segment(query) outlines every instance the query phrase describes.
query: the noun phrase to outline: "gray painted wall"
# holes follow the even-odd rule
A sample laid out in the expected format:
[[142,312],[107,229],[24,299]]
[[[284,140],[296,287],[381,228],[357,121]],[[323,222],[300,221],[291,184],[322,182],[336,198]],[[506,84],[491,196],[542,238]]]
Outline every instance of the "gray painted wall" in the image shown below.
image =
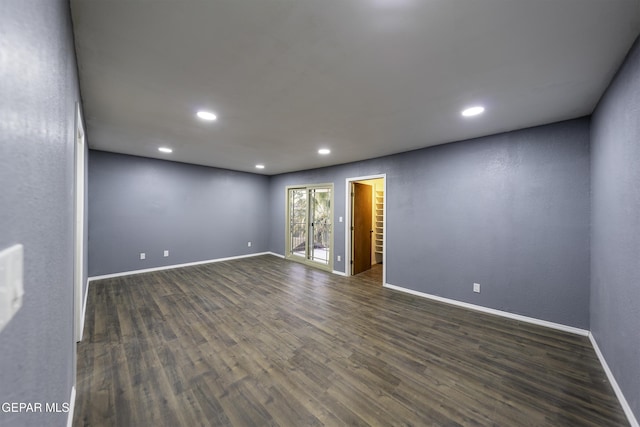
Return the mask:
[[[585,329],[589,328],[589,232],[590,210],[589,119],[580,119],[435,147],[377,159],[333,167],[275,176],[270,181],[272,223],[269,247],[271,251],[284,255],[285,237],[285,189],[286,185],[334,182],[335,255],[344,259],[344,224],[338,224],[338,216],[345,216],[345,178],[382,173],[387,173],[387,283],[418,291]],[[482,284],[482,291],[479,295],[472,292],[473,281]],[[344,271],[344,263],[334,258],[334,269]]]
[[[55,0],[3,0],[0,4],[0,171],[0,250],[20,242],[24,247],[24,295],[22,308],[0,334],[0,402],[68,402],[72,388],[74,351],[73,330],[73,200],[75,105],[79,99],[76,66],[68,2]],[[0,426],[66,426],[67,414],[17,414],[0,412]]]
[[592,120],[592,251],[591,274],[591,330],[608,364],[636,417],[640,420],[640,46],[637,40],[625,62],[597,107]]
[[[89,159],[89,275],[94,276],[268,251],[269,208],[268,177],[260,175],[90,150]],[[138,259],[141,252],[146,252],[146,260]],[[169,257],[163,257],[163,250],[169,250]],[[246,246],[250,240],[253,246]]]

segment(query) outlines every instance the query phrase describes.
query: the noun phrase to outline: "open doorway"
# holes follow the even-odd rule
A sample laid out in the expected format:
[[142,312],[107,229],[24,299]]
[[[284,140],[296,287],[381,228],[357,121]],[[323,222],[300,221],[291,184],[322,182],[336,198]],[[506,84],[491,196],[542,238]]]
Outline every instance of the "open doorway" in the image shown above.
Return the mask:
[[386,229],[385,225],[386,209],[386,174],[347,178],[346,183],[346,204],[345,251],[346,275],[366,274],[372,277],[379,277],[379,281],[384,284],[386,280]]

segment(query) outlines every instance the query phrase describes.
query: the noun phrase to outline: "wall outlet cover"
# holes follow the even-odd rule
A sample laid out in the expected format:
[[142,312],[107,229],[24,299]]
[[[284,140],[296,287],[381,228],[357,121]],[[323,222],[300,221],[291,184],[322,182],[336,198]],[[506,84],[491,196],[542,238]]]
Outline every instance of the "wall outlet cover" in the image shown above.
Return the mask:
[[164,257],[168,257],[169,255],[169,250],[164,250]]
[[140,253],[140,260],[142,260],[146,259],[146,254],[144,253]]
[[480,284],[478,283],[474,283],[473,286],[473,291],[477,293],[480,293]]

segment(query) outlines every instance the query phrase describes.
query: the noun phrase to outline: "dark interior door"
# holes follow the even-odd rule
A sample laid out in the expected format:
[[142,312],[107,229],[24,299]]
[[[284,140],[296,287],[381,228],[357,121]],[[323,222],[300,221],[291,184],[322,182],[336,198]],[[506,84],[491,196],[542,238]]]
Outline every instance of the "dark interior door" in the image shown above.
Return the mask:
[[352,274],[354,275],[367,270],[371,268],[371,255],[372,213],[372,187],[365,184],[353,183],[353,218],[352,227],[353,233],[352,237],[353,255],[352,264],[353,262]]

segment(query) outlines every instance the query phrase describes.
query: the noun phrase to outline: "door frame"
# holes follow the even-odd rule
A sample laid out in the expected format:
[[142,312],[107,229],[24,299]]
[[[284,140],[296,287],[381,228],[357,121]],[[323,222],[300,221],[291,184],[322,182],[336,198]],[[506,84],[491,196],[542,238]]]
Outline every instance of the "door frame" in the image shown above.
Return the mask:
[[386,284],[387,250],[387,231],[386,227],[387,217],[387,184],[386,173],[363,176],[353,177],[346,178],[345,183],[345,254],[345,276],[351,276],[351,257],[352,251],[351,224],[352,210],[353,212],[351,193],[351,183],[358,181],[363,181],[377,179],[383,179],[383,268],[383,272],[382,285]]
[[[318,184],[311,184],[289,185],[285,187],[285,244],[284,259],[291,260],[332,272],[334,263],[333,261],[335,240],[335,206],[334,202],[335,198],[335,189],[333,183],[322,183]],[[326,265],[309,259],[307,257],[303,258],[289,255],[290,237],[290,226],[289,215],[290,211],[289,200],[289,191],[292,189],[304,189],[308,191],[315,188],[329,188],[331,193],[330,200],[330,210],[331,226],[330,230],[331,236],[329,240],[330,245],[329,249],[328,262]],[[308,199],[307,208],[307,242],[308,244],[309,210],[310,202]]]
[[86,154],[85,156],[86,137],[80,104],[78,101],[76,104],[76,122],[74,138],[74,255],[74,338],[77,343],[82,340],[84,321],[83,308],[84,276],[85,204],[85,186],[86,168],[85,164]]

